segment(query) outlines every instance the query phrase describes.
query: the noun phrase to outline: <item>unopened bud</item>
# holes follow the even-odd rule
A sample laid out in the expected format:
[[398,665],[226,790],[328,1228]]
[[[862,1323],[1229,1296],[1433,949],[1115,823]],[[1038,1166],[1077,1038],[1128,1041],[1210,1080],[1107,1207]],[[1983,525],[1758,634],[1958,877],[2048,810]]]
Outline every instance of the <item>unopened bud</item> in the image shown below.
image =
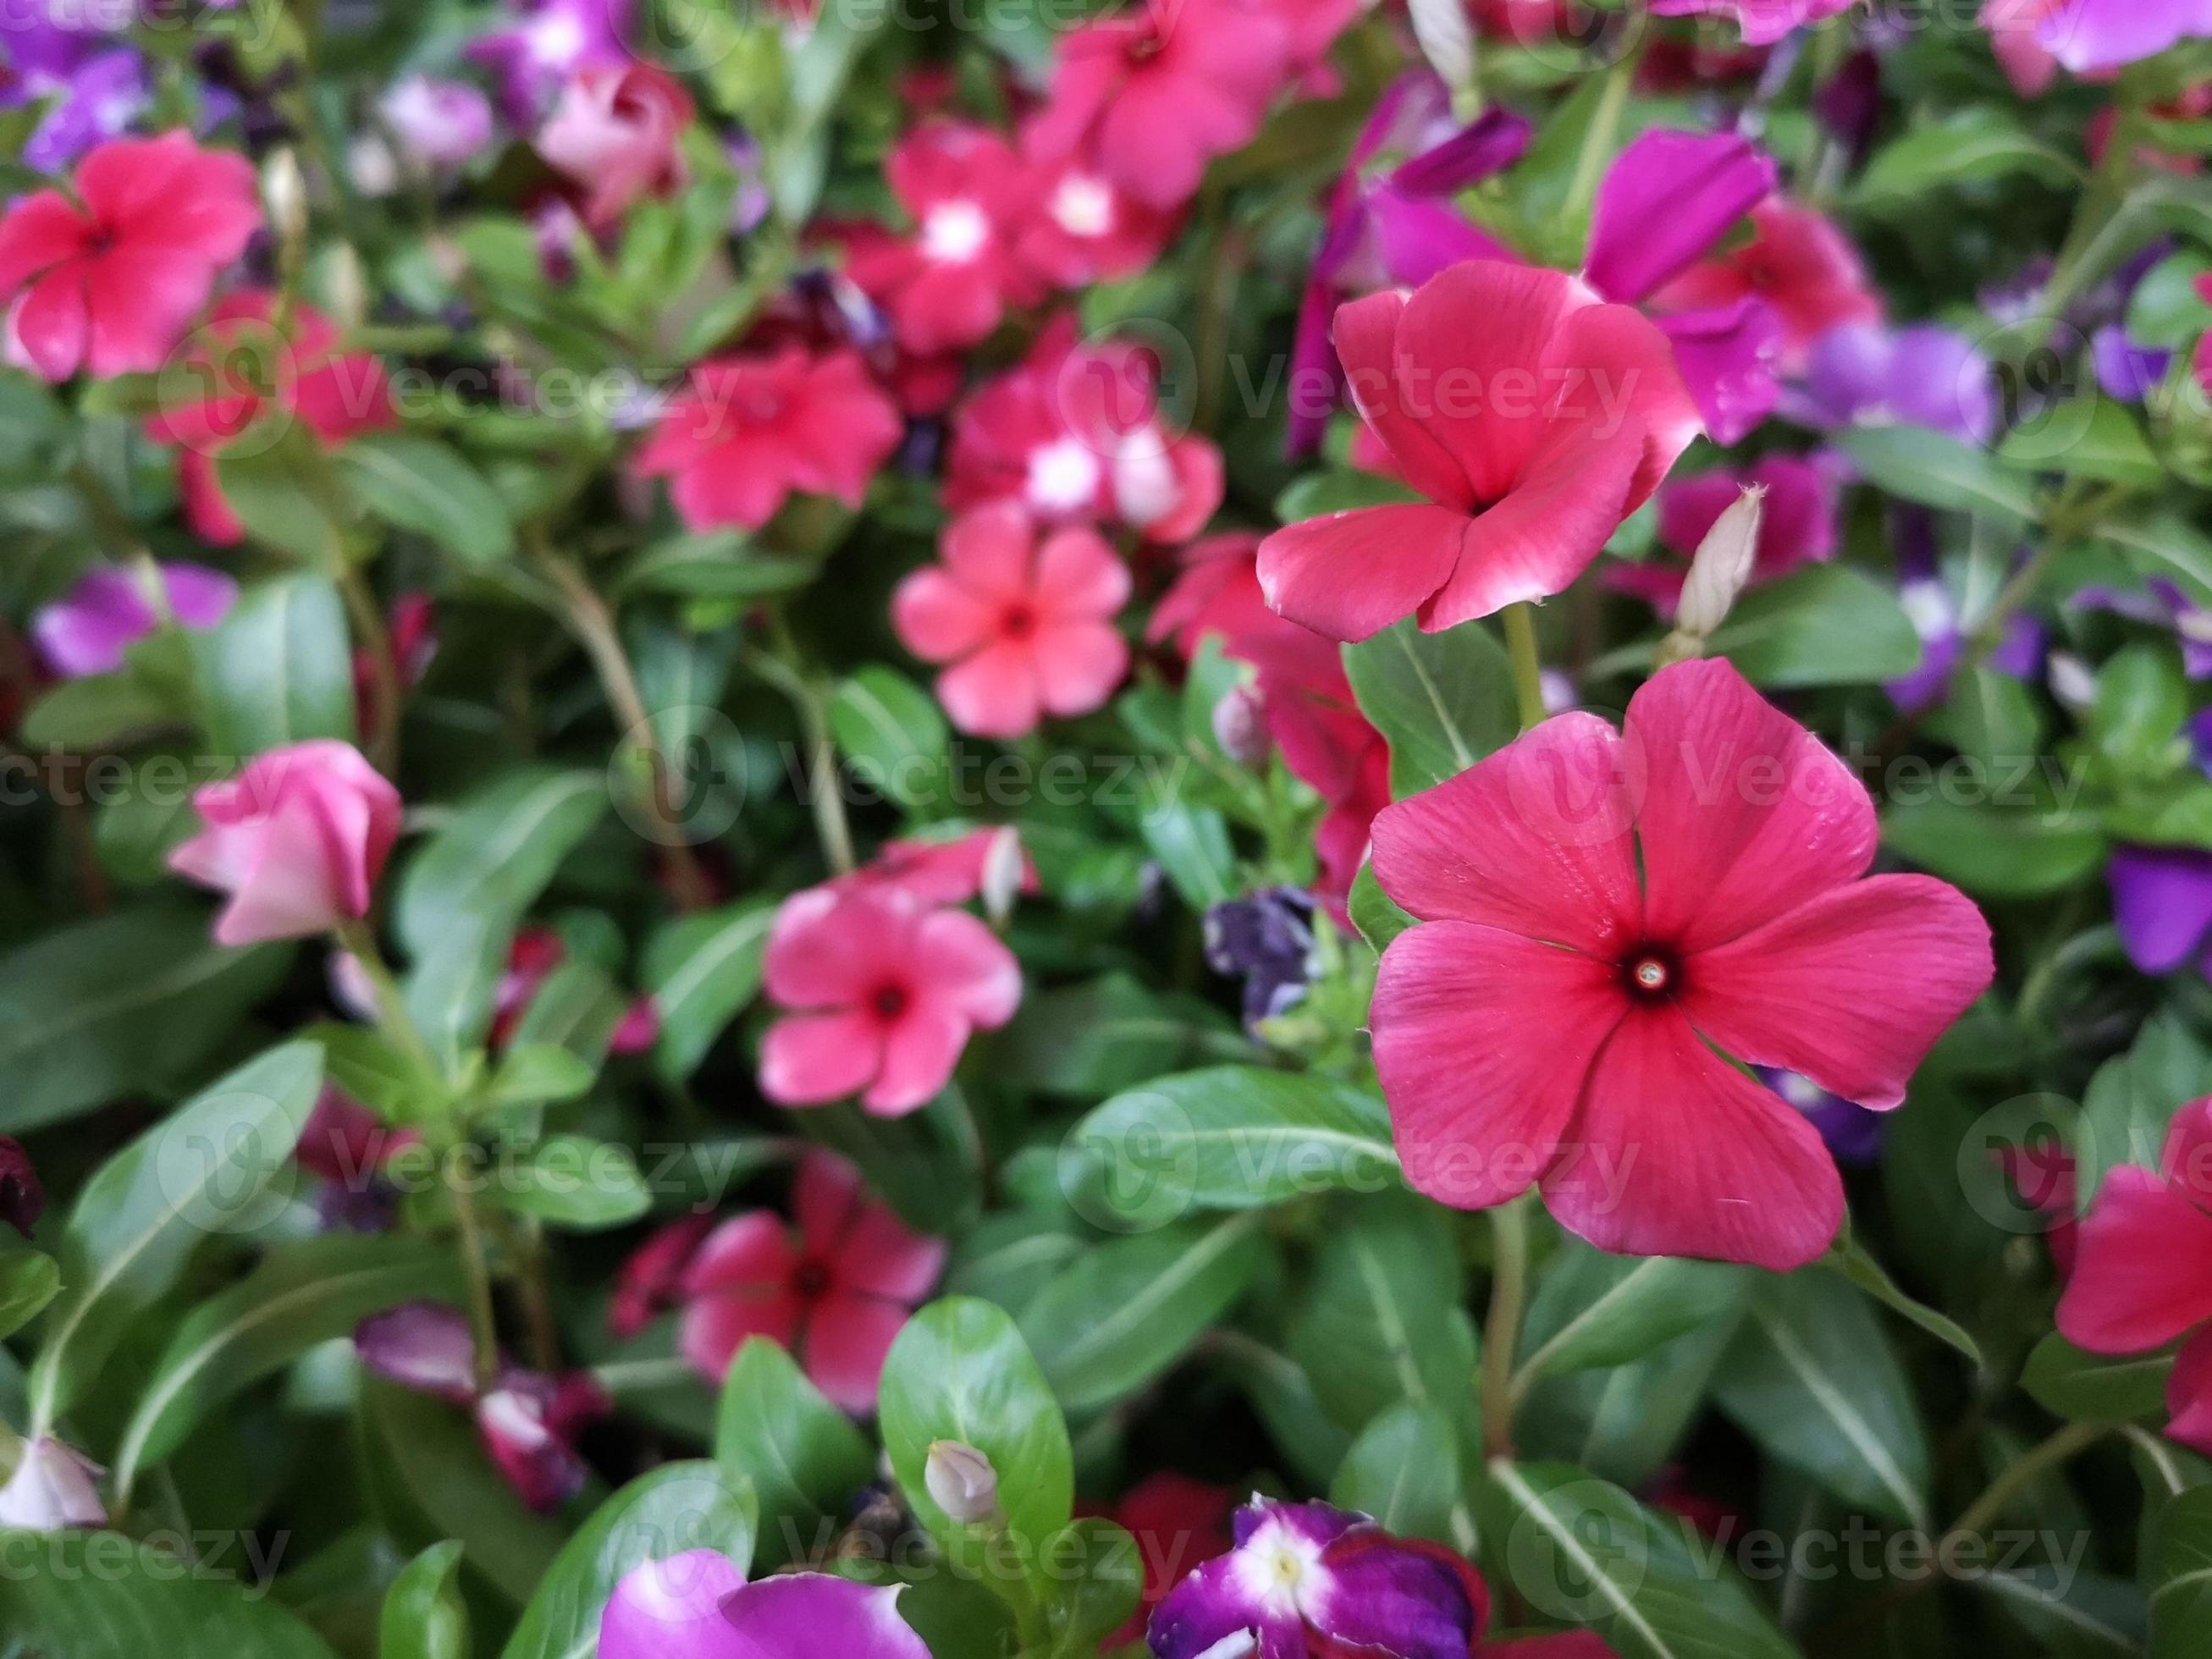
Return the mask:
[[1467,0],[1409,0],[1409,12],[1415,36],[1425,57],[1456,100],[1474,86],[1476,46]]
[[307,207],[306,182],[295,154],[289,146],[272,152],[264,167],[262,188],[270,222],[281,243],[294,247],[303,242],[307,230]]
[[1677,609],[1676,628],[1702,640],[1717,631],[1752,575],[1758,550],[1766,491],[1764,486],[1751,486],[1723,512],[1695,554]]
[[20,1458],[11,1475],[0,1488],[0,1526],[33,1531],[91,1528],[104,1525],[107,1516],[96,1489],[100,1469],[71,1447],[55,1438],[40,1437],[20,1445]]
[[1212,727],[1217,743],[1230,759],[1247,767],[1257,767],[1265,761],[1270,746],[1261,699],[1252,687],[1240,684],[1233,687],[1220,698],[1212,712]]
[[981,868],[980,895],[986,915],[994,925],[1003,925],[1010,915],[1026,875],[1026,862],[1018,830],[1010,825],[994,831],[987,845]]
[[957,1441],[939,1440],[929,1445],[925,1468],[925,1484],[933,1500],[949,1518],[966,1525],[986,1522],[998,1513],[998,1476],[988,1457],[976,1448]]

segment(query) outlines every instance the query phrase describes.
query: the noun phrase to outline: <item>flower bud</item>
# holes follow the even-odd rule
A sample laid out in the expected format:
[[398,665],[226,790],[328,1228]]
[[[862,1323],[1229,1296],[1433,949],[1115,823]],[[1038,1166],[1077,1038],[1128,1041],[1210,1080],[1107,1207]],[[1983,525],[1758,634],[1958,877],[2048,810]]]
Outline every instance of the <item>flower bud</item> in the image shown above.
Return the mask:
[[1739,499],[1723,512],[1695,554],[1676,612],[1676,629],[1702,641],[1718,630],[1750,578],[1757,555],[1766,491],[1764,486],[1746,487]]
[[27,1152],[15,1139],[0,1135],[0,1219],[29,1239],[45,1206],[45,1193]]
[[1415,37],[1427,61],[1457,100],[1474,85],[1476,47],[1468,8],[1464,0],[1410,0],[1409,10]]
[[967,1525],[987,1522],[999,1513],[996,1472],[988,1456],[977,1449],[958,1441],[938,1440],[929,1446],[925,1468],[925,1485],[933,1500],[951,1519]]
[[1261,700],[1250,686],[1239,684],[1224,694],[1212,712],[1212,726],[1215,739],[1226,757],[1240,764],[1256,768],[1265,762],[1270,746]]
[[38,1531],[95,1528],[105,1524],[106,1515],[95,1487],[101,1470],[72,1447],[48,1437],[26,1442],[13,1474],[0,1489],[0,1526]]
[[304,242],[307,228],[307,207],[306,182],[295,152],[288,146],[274,151],[264,165],[262,185],[269,221],[281,244],[295,247]]
[[986,847],[980,873],[979,891],[986,915],[995,926],[1002,926],[1010,915],[1026,875],[1027,866],[1018,830],[1007,825],[993,832]]

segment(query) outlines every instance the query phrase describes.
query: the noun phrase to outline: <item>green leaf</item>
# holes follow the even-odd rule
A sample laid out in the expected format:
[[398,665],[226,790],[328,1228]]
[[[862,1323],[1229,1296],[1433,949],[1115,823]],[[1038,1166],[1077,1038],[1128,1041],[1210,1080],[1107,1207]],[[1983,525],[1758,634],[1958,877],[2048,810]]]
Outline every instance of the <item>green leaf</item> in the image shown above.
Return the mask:
[[1573,1240],[1552,1258],[1529,1308],[1522,1370],[1534,1376],[1626,1364],[1711,1320],[1729,1316],[1742,1304],[1752,1277],[1748,1270],[1722,1264],[1663,1257],[1629,1258],[1612,1255]]
[[234,1031],[240,1018],[281,981],[293,951],[288,945],[231,949],[215,945],[204,910],[165,901],[66,926],[0,958],[0,1070],[10,1081],[0,1101],[0,1133],[16,1134],[64,1121],[126,1094],[163,1091],[185,1079]]
[[1921,663],[1923,647],[1914,626],[1892,591],[1850,565],[1832,563],[1811,566],[1745,593],[1709,643],[1709,654],[1725,657],[1753,684],[1784,689],[1875,684],[1911,674]]
[[1098,1244],[1055,1276],[1019,1316],[1020,1331],[1067,1412],[1082,1415],[1126,1397],[1161,1376],[1242,1296],[1258,1271],[1264,1255],[1251,1217],[1235,1217],[1210,1224],[1189,1224]]
[[2075,403],[2061,403],[2045,411],[2031,428],[2015,428],[1999,447],[1997,457],[2004,464],[2030,471],[2047,471],[2069,477],[2139,488],[2154,488],[2165,481],[2166,471],[2136,415],[2117,400],[2093,394]]
[[191,1570],[173,1553],[112,1533],[0,1533],[11,1566],[0,1578],[0,1652],[69,1659],[337,1659],[331,1648],[276,1602],[210,1569]]
[[1891,494],[1932,507],[1974,514],[2003,529],[2017,532],[2037,521],[2039,513],[2032,485],[1991,455],[1939,431],[1920,427],[1890,426],[1855,428],[1838,434],[1838,441],[1873,483]]
[[1885,1267],[1854,1237],[1847,1234],[1821,1261],[1821,1264],[1840,1273],[1848,1282],[1954,1349],[1978,1368],[1984,1363],[1978,1344],[1962,1327],[1942,1313],[1911,1297],[1895,1282]]
[[1370,861],[1362,865],[1352,883],[1347,902],[1351,921],[1362,937],[1378,955],[1401,933],[1416,923],[1416,918],[1399,906],[1382,889]]
[[458,1303],[461,1291],[453,1251],[407,1237],[338,1234],[278,1246],[247,1278],[192,1310],[168,1343],[143,1389],[114,1459],[113,1477],[118,1492],[129,1491],[139,1469],[167,1458],[207,1413],[320,1343],[348,1336],[362,1320],[401,1303],[426,1297]]
[[1388,1111],[1376,1093],[1311,1073],[1278,1072],[1248,1066],[1215,1067],[1160,1079],[1112,1097],[1085,1117],[1064,1143],[1060,1184],[1081,1212],[1097,1224],[1133,1230],[1164,1225],[1194,1210],[1236,1210],[1271,1206],[1297,1196],[1340,1190],[1376,1193],[1401,1184]]
[[653,996],[660,1026],[654,1064],[664,1082],[680,1082],[695,1072],[722,1031],[759,991],[768,933],[777,908],[772,902],[755,900],[671,921],[653,934],[643,951],[641,982]]
[[994,1305],[970,1298],[941,1298],[920,1310],[903,1328],[886,1358],[879,1391],[878,1425],[899,1486],[916,1518],[948,1550],[964,1547],[969,1529],[950,1519],[930,1496],[923,1477],[929,1444],[939,1439],[958,1440],[984,1453],[997,1472],[1009,1537],[1032,1551],[1070,1520],[1073,1492],[1073,1453],[1061,1410],[1043,1373],[1009,1316]]
[[514,1043],[564,1052],[586,1065],[595,1076],[614,1034],[630,1007],[630,1000],[604,969],[588,960],[565,961],[549,975],[532,998],[514,1032]]
[[1853,191],[1861,204],[1877,212],[1925,212],[1929,205],[1922,199],[1934,191],[2026,173],[2061,186],[2081,180],[2082,170],[2070,157],[2035,138],[2008,115],[1986,106],[1969,106],[1935,121],[1918,124],[1874,155]]
[[61,1287],[60,1269],[54,1258],[29,1249],[10,1249],[0,1255],[0,1340],[17,1333],[55,1299]]
[[611,587],[614,596],[623,597],[637,592],[659,592],[697,599],[748,600],[781,595],[805,586],[819,574],[823,566],[817,559],[762,552],[750,547],[748,537],[734,530],[678,535],[646,546],[625,566]]
[[1044,1558],[1052,1564],[1053,1584],[1047,1605],[1048,1628],[1055,1643],[1054,1652],[1073,1655],[1091,1653],[1138,1610],[1145,1583],[1144,1560],[1135,1537],[1115,1522],[1097,1516],[1078,1518],[1045,1545]]
[[2102,832],[2080,820],[2031,808],[2010,808],[1956,802],[1939,797],[1893,809],[1884,817],[1884,844],[1901,857],[1981,896],[2005,899],[2037,898],[2074,887],[2103,870],[2109,848]]
[[1086,982],[1024,996],[1023,1006],[994,1050],[994,1071],[1010,1085],[1053,1096],[1082,1097],[1104,1097],[1209,1059],[1245,1059],[1252,1050],[1232,1021],[1211,1005],[1193,998],[1154,991],[1127,975],[1115,972]]
[[1881,1325],[1851,1285],[1830,1274],[1801,1273],[1762,1285],[1719,1372],[1715,1390],[1722,1409],[1774,1458],[1810,1476],[1845,1500],[1904,1525],[1927,1527],[1930,1452],[1912,1390]]
[[827,710],[831,733],[845,763],[865,784],[901,805],[921,806],[938,800],[942,795],[950,733],[933,697],[891,669],[871,665],[838,684]]
[[1422,496],[1401,482],[1370,471],[1348,468],[1336,468],[1302,475],[1282,491],[1273,505],[1277,518],[1286,526],[1309,520],[1371,507],[1421,501]]
[[2149,1659],[2187,1659],[2212,1650],[2212,1487],[2198,1487],[2175,1496],[2152,1519],[2142,1577],[2150,1613]]
[[2190,712],[2190,695],[2178,654],[2170,648],[2140,642],[2117,652],[2097,672],[2094,701],[2088,714],[2087,728],[2100,753],[2124,774],[2143,775],[2163,771]]
[[1437,1406],[1408,1400],[1379,1413],[1355,1440],[1329,1487],[1329,1502],[1369,1516],[1389,1532],[1425,1538],[1464,1551],[1474,1542],[1463,1507],[1457,1437],[1449,1419]]
[[854,1494],[867,1485],[874,1472],[874,1450],[858,1428],[805,1377],[786,1349],[770,1339],[753,1336],[743,1346],[722,1386],[713,1447],[716,1462],[734,1477],[750,1480],[759,1502],[757,1569],[765,1571],[816,1556],[826,1539],[823,1528],[840,1526]]
[[600,773],[532,765],[518,768],[469,797],[409,863],[399,882],[394,915],[396,932],[412,956],[424,953],[461,918],[489,919],[511,927],[551,881],[562,861],[600,821],[608,805],[607,783]]
[[468,1659],[472,1650],[467,1608],[459,1593],[456,1574],[463,1549],[459,1543],[449,1540],[428,1548],[407,1565],[386,1593],[380,1613],[377,1659]]
[[86,1183],[70,1217],[59,1254],[66,1288],[52,1310],[28,1380],[30,1408],[35,1432],[45,1433],[100,1370],[130,1326],[170,1291],[191,1254],[210,1236],[246,1228],[266,1218],[258,1194],[279,1171],[286,1170],[322,1082],[322,1051],[312,1043],[295,1042],[272,1050],[217,1081],[109,1159]]
[[2165,1411],[2166,1383],[2175,1359],[2171,1352],[2115,1356],[2090,1354],[2075,1346],[2057,1332],[2051,1332],[2030,1352],[2021,1385],[2037,1402],[2056,1414],[2076,1421],[2118,1423],[2156,1416]]
[[561,1550],[528,1604],[501,1659],[590,1659],[596,1651],[600,1616],[619,1579],[637,1565],[699,1549],[716,1551],[744,1572],[751,1561],[756,1516],[750,1486],[713,1462],[702,1460],[664,1465],[631,1482],[599,1507]]
[[526,1150],[512,1166],[512,1179],[499,1183],[498,1202],[507,1210],[572,1231],[602,1231],[638,1220],[651,1211],[652,1197],[628,1147],[580,1134],[554,1134]]
[[325,575],[335,575],[346,566],[343,526],[355,510],[313,437],[296,427],[274,445],[234,444],[215,457],[214,465],[222,493],[250,538]]
[[372,433],[355,438],[339,453],[339,459],[364,506],[384,522],[428,538],[471,567],[483,568],[511,556],[515,548],[514,529],[503,501],[476,470],[446,444],[400,433]]
[[489,1107],[501,1109],[565,1103],[580,1097],[591,1089],[597,1073],[590,1062],[567,1048],[541,1042],[514,1044],[506,1051],[487,1088],[485,1101]]
[[2159,1170],[2169,1127],[2183,1104],[2212,1092],[2212,1052],[2176,1014],[2160,1013],[2146,1022],[2129,1054],[2108,1060],[2093,1075],[2075,1132],[2078,1212],[2086,1216],[2107,1174],[2122,1164]]
[[1520,729],[1510,665],[1504,648],[1480,623],[1467,623],[1441,634],[1424,634],[1410,617],[1359,644],[1344,647],[1344,663],[1360,709],[1389,743],[1393,794],[1401,798],[1451,778],[1511,740]]
[[127,670],[65,681],[40,696],[24,715],[21,733],[23,743],[33,748],[94,753],[121,747],[140,735],[182,723],[186,715],[167,689]]
[[282,744],[319,737],[353,740],[356,727],[351,648],[343,601],[329,578],[301,570],[247,586],[217,629],[192,635],[207,712],[206,737],[217,752],[241,760]]

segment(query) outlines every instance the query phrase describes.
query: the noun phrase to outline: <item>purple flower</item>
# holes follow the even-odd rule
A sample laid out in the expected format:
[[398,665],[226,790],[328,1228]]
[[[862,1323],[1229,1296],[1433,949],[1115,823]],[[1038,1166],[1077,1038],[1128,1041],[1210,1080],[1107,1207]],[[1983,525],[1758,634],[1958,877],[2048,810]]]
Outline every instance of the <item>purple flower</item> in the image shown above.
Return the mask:
[[1887,1116],[1821,1089],[1817,1084],[1796,1073],[1766,1067],[1756,1067],[1759,1079],[1815,1126],[1826,1146],[1841,1164],[1867,1165],[1878,1158],[1885,1133]]
[[1248,1029],[1287,1011],[1303,999],[1314,969],[1313,897],[1293,888],[1277,888],[1212,906],[1203,920],[1207,962],[1218,974],[1244,978],[1243,1015]]
[[96,1488],[102,1470],[72,1447],[58,1439],[41,1437],[23,1445],[19,1463],[0,1492],[0,1526],[36,1531],[94,1528],[106,1524],[106,1514]]
[[1204,1655],[1258,1652],[1272,1659],[1317,1651],[1357,1651],[1384,1659],[1466,1659],[1487,1614],[1487,1597],[1480,1579],[1464,1560],[1438,1545],[1394,1536],[1363,1516],[1320,1503],[1292,1504],[1256,1498],[1233,1517],[1234,1549],[1201,1565],[1159,1602],[1147,1637],[1157,1659],[1198,1659]]
[[415,75],[396,82],[379,100],[378,111],[399,143],[402,155],[418,167],[428,171],[458,165],[483,150],[493,141],[494,118],[489,100],[480,89],[466,82]]
[[2113,70],[2164,52],[2186,37],[2212,35],[2212,0],[2059,0],[2056,5],[2045,5],[2034,29],[2037,44],[2069,70],[2079,74]]
[[2092,338],[2093,361],[2101,391],[2117,401],[2140,405],[2163,380],[2172,367],[2173,353],[2165,349],[2136,344],[2121,324],[2109,324],[2097,330]]
[[1610,167],[1596,195],[1584,278],[1602,298],[1620,304],[1639,304],[1704,257],[1777,185],[1776,163],[1750,142],[1736,135],[1654,130],[1632,142]]
[[13,1227],[27,1240],[45,1207],[45,1193],[26,1150],[15,1139],[0,1135],[0,1220]]
[[[1912,674],[1889,683],[1886,688],[1901,712],[1916,715],[1941,701],[1967,647],[1960,605],[1939,572],[1935,550],[1933,516],[1924,508],[1899,502],[1892,510],[1892,535],[1899,568],[1899,601],[1923,641],[1923,663]],[[2041,624],[2022,611],[2009,618],[2003,635],[1988,658],[1988,665],[2016,679],[2031,680],[2041,675],[2050,645]]]
[[816,1572],[781,1575],[749,1584],[738,1567],[716,1551],[701,1549],[643,1564],[623,1577],[602,1614],[598,1640],[599,1659],[930,1659],[927,1647],[896,1612],[897,1588],[875,1588]]
[[[125,132],[151,101],[142,57],[100,27],[106,19],[87,15],[58,16],[52,6],[32,3],[9,5],[0,18],[0,42],[5,42],[4,64],[0,64],[0,108],[54,100],[24,146],[22,159],[31,167],[49,173],[63,171],[94,144]],[[118,27],[127,27],[128,15],[118,20]]]
[[1819,428],[1900,424],[1929,428],[1976,445],[1987,443],[1996,432],[1999,406],[1988,362],[1969,338],[1936,325],[1918,325],[1894,330],[1871,324],[1848,324],[1832,330],[1814,344],[1803,387],[1785,400],[1784,412],[1802,424]]
[[2212,853],[2191,848],[2123,846],[2114,851],[2106,871],[2114,905],[2116,927],[2130,961],[2144,974],[2164,975],[2197,957],[2199,971],[2212,975],[2212,961],[2203,954],[2208,933],[2212,933]]
[[[155,630],[161,620],[148,594],[132,573],[117,566],[100,566],[84,575],[64,599],[40,611],[33,624],[33,636],[48,666],[61,678],[72,678],[111,672],[121,668],[127,648]],[[237,596],[236,585],[226,575],[201,565],[177,562],[159,566],[168,611],[183,626],[198,630],[210,629],[222,621]]]
[[467,48],[467,55],[501,78],[501,109],[518,129],[534,126],[563,85],[580,70],[601,66],[621,67],[632,60],[625,45],[635,0],[521,0],[515,26],[480,37]]
[[2172,631],[2180,644],[2185,674],[2191,679],[2212,678],[2212,611],[2194,603],[2177,585],[2160,577],[2148,580],[2143,591],[2132,592],[2103,586],[2083,588],[2072,596],[2072,604],[2083,609],[2105,611],[2136,622]]

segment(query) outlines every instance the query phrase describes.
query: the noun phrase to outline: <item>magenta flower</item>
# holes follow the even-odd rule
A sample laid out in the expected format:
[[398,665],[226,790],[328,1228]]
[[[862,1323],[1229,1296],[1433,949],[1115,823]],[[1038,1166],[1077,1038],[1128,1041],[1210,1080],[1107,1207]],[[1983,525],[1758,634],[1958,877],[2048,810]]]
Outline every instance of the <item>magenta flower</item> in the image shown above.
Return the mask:
[[944,1090],[974,1030],[996,1029],[1011,1018],[1021,996],[1020,968],[1013,955],[982,921],[962,910],[929,908],[893,890],[817,888],[786,899],[772,927],[765,957],[766,994],[786,1014],[769,1029],[762,1048],[759,1083],[767,1097],[785,1106],[817,1106],[858,1094],[865,1109],[880,1115],[901,1115],[917,1109]]
[[1661,313],[1687,313],[1701,325],[1712,313],[1729,312],[1754,300],[1770,310],[1780,331],[1777,365],[1784,374],[1799,372],[1816,340],[1844,324],[1879,322],[1883,309],[1856,249],[1839,228],[1815,210],[1771,197],[1752,210],[1753,235],[1741,244],[1698,262],[1651,295],[1651,306]]
[[[31,629],[44,662],[61,678],[73,678],[112,672],[122,667],[128,647],[155,631],[161,621],[154,603],[131,571],[103,564],[82,576],[64,598],[39,611]],[[171,617],[185,628],[204,631],[219,625],[236,599],[237,585],[222,573],[196,564],[173,562],[158,567],[164,603]]]
[[1717,15],[1737,22],[1747,46],[1767,46],[1778,42],[1796,29],[1837,15],[1847,10],[1856,0],[1650,0],[1650,9],[1656,15],[1666,17]]
[[1668,483],[1659,494],[1658,540],[1677,559],[1613,566],[1607,572],[1609,586],[1645,596],[1662,617],[1671,617],[1682,590],[1690,561],[1724,513],[1748,487],[1766,491],[1751,580],[1754,586],[1833,556],[1838,545],[1837,482],[1818,462],[1775,453],[1742,471],[1723,469]]
[[649,195],[665,195],[681,186],[686,176],[681,138],[697,114],[693,99],[680,81],[653,64],[584,68],[568,83],[534,143],[540,155],[581,193],[580,213],[586,224],[597,232],[616,225],[635,202]]
[[2166,1383],[2169,1437],[2212,1455],[2212,1100],[2198,1100],[2183,1107],[2170,1125],[2158,1172],[2129,1164],[2109,1172],[2079,1231],[2074,1267],[2057,1312],[2058,1330],[2069,1342],[2094,1354],[2130,1354],[2154,1351],[2186,1337]]
[[578,71],[589,68],[618,68],[632,61],[623,39],[630,22],[635,0],[520,0],[514,26],[481,37],[467,47],[467,56],[500,76],[501,107],[508,120],[518,128],[533,125],[562,87]]
[[0,1219],[28,1239],[45,1208],[45,1191],[26,1150],[14,1139],[0,1135]]
[[2028,33],[2039,51],[2077,76],[2110,71],[2165,52],[2187,38],[2212,36],[2212,0],[2015,0],[1990,8],[1984,23],[1998,40],[2008,69],[2023,59],[2002,49],[2007,34]]
[[696,1550],[641,1565],[621,1579],[602,1615],[598,1640],[599,1659],[931,1659],[927,1647],[897,1613],[897,1588],[876,1588],[811,1571],[780,1575],[751,1584],[729,1559],[713,1550]]
[[1843,1194],[1833,1161],[1812,1124],[1714,1054],[1801,1073],[1830,1091],[1877,1110],[1896,1107],[1920,1058],[1993,977],[1989,929],[1975,908],[1951,886],[1921,875],[1864,876],[1877,847],[1876,814],[1863,787],[1842,762],[1758,695],[1729,663],[1712,659],[1665,668],[1635,694],[1622,732],[1587,714],[1555,717],[1453,780],[1383,811],[1374,824],[1374,868],[1385,891],[1419,919],[1384,953],[1371,1010],[1375,1053],[1408,1182],[1457,1207],[1487,1208],[1538,1184],[1554,1218],[1600,1248],[1626,1254],[1705,1256],[1789,1270],[1822,1253],[1843,1218]]
[[494,116],[489,100],[480,89],[467,82],[415,74],[398,81],[379,99],[376,110],[398,142],[402,155],[416,167],[428,170],[459,166],[489,148],[494,138]]

